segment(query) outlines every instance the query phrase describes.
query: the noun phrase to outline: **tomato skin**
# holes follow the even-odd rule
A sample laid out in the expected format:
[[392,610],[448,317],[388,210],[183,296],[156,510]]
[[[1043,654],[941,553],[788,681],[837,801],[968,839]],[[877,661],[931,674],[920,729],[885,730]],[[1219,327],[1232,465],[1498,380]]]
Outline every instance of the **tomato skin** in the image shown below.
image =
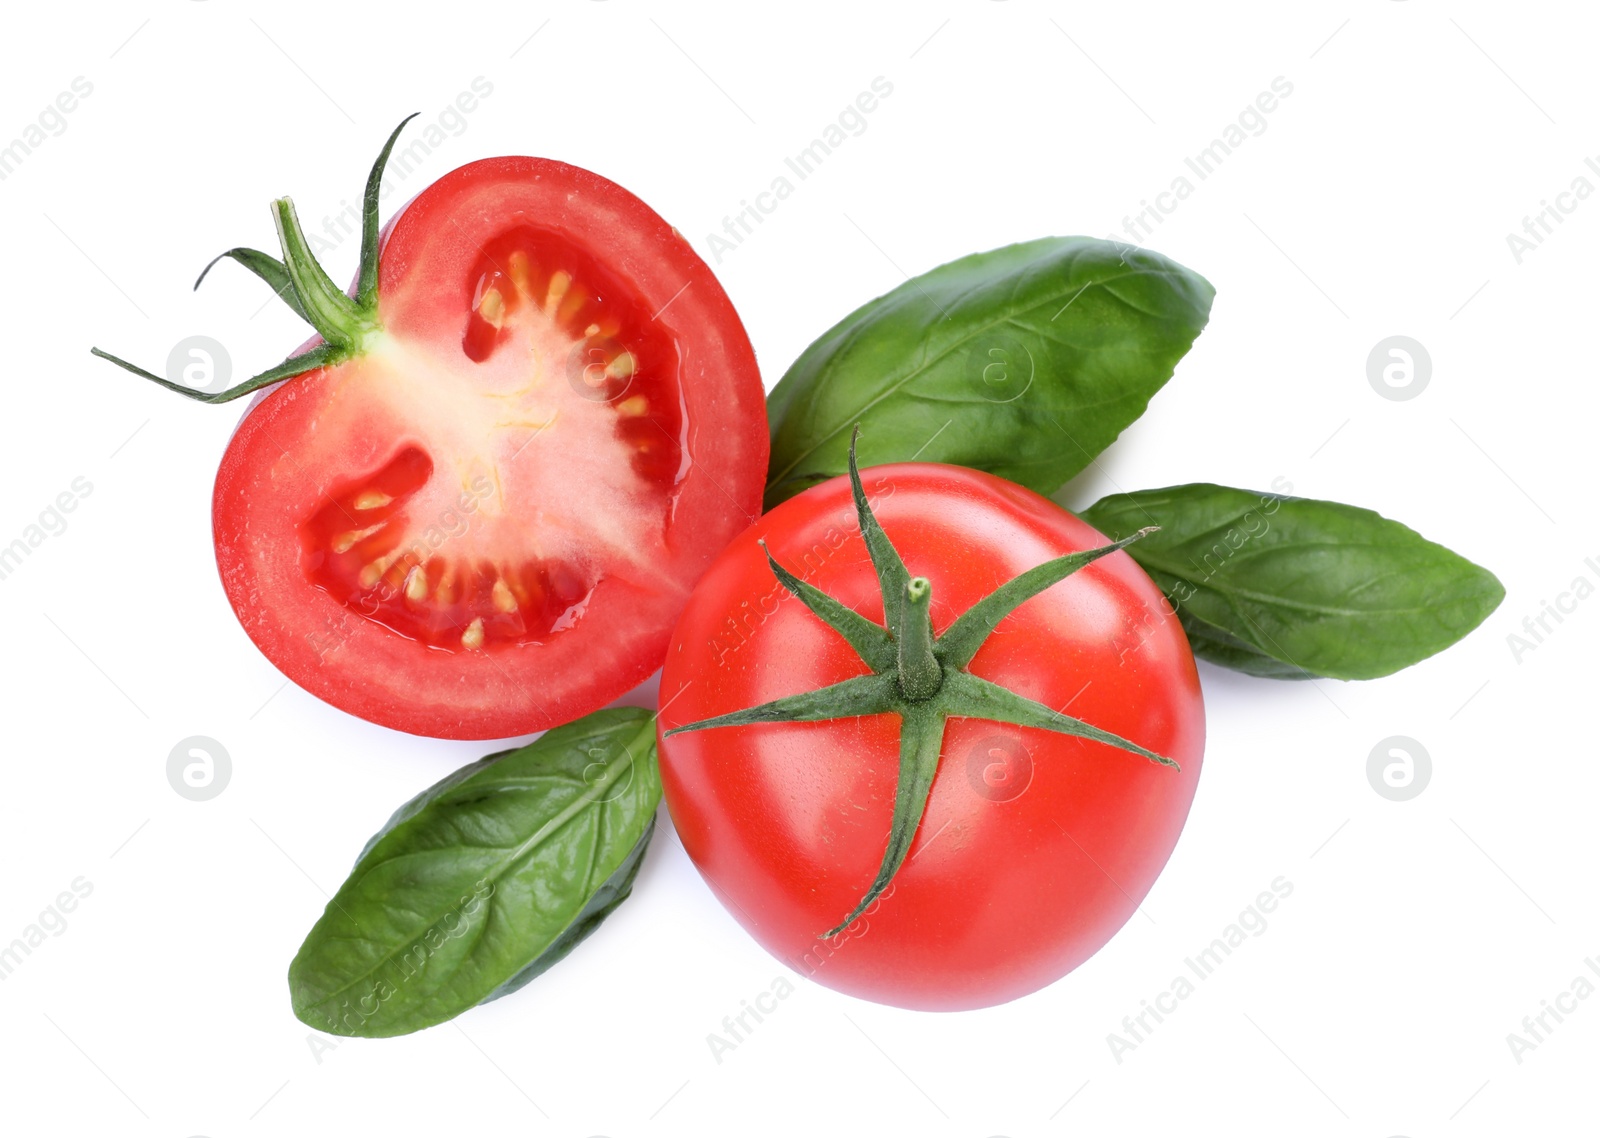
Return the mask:
[[[379,269],[380,348],[335,366],[318,369],[279,385],[249,409],[220,462],[213,497],[213,536],[223,588],[246,633],[286,676],[321,699],[374,723],[423,736],[467,739],[503,738],[551,728],[602,706],[646,679],[660,664],[673,622],[696,579],[720,548],[759,514],[768,449],[763,386],[744,327],[711,271],[677,232],[636,196],[592,172],[545,159],[510,157],[473,162],[442,177],[406,205],[385,227]],[[423,360],[433,372],[473,374],[462,354],[463,329],[473,304],[471,266],[498,233],[530,223],[560,235],[604,263],[676,339],[684,459],[658,533],[638,542],[649,565],[608,566],[575,624],[540,641],[479,652],[440,650],[407,638],[356,611],[308,580],[297,530],[329,497],[331,486],[384,464],[415,426],[401,397],[388,398],[397,359]],[[573,485],[585,477],[583,448],[573,447]],[[442,516],[435,507],[415,525],[432,525]],[[560,444],[559,424],[538,445]]]
[[[875,621],[883,621],[882,597],[856,522],[847,479],[840,477],[784,502],[733,542],[705,574],[677,624],[663,674],[660,755],[666,801],[685,848],[730,913],[775,957],[826,986],[873,1001],[924,1010],[964,1010],[1007,1002],[1054,982],[1096,952],[1136,910],[1177,843],[1200,773],[1205,727],[1198,676],[1184,632],[1157,588],[1126,553],[1105,557],[1027,602],[1004,620],[970,663],[973,673],[1173,758],[1178,771],[1107,746],[1049,732],[974,720],[949,719],[938,774],[908,859],[878,902],[837,938],[820,940],[867,892],[887,842],[898,763],[898,717],[713,729],[664,737],[674,727],[864,674],[868,670],[844,641],[777,585],[757,542],[763,538],[780,563]],[[933,464],[898,464],[862,472],[869,501],[911,573],[931,579],[936,633],[1001,583],[1051,558],[1108,544],[1093,528],[1032,491],[978,471]],[[1031,781],[1016,777],[1031,760]]]

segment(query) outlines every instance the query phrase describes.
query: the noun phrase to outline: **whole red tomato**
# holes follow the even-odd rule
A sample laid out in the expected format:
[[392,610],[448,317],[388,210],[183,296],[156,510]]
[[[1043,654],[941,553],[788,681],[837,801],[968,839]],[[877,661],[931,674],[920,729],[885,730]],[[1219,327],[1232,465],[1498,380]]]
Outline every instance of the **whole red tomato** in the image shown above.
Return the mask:
[[[1174,848],[1195,792],[1205,736],[1201,692],[1186,636],[1160,591],[1126,553],[1112,552],[1021,604],[982,642],[965,671],[1174,760],[1176,769],[1092,739],[972,717],[948,718],[927,803],[905,859],[882,894],[835,935],[825,935],[858,908],[885,856],[900,773],[901,716],[888,713],[810,722],[761,722],[667,735],[667,731],[874,672],[845,640],[775,579],[760,542],[781,566],[874,622],[885,622],[884,598],[860,529],[848,479],[841,476],[785,502],[732,542],[703,577],[676,626],[662,678],[661,765],[666,800],[686,850],[735,919],[783,963],[829,987],[874,1001],[919,1009],[958,1010],[1004,1003],[1057,980],[1098,950],[1135,911]],[[931,584],[931,624],[936,634],[1005,582],[1052,559],[1108,544],[1094,529],[1041,496],[985,473],[944,465],[906,464],[872,468],[862,476],[869,505],[910,573]]]

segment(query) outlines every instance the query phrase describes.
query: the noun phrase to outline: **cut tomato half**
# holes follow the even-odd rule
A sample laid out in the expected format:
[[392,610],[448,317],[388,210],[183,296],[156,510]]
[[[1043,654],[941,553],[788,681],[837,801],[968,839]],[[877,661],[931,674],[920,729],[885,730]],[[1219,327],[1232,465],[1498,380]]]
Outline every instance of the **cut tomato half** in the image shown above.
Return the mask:
[[245,264],[267,279],[286,273],[291,303],[324,333],[299,358],[310,363],[248,412],[224,455],[215,484],[213,523],[217,561],[228,598],[250,638],[293,682],[337,707],[400,731],[450,738],[497,738],[546,729],[598,708],[642,681],[660,665],[675,618],[708,562],[759,514],[768,443],[762,384],[749,340],[725,292],[686,241],[636,196],[598,175],[557,161],[512,156],[476,162],[446,175],[412,200],[378,237],[372,181],[368,187],[370,267],[349,294],[320,295],[290,207],[279,210],[284,257]]

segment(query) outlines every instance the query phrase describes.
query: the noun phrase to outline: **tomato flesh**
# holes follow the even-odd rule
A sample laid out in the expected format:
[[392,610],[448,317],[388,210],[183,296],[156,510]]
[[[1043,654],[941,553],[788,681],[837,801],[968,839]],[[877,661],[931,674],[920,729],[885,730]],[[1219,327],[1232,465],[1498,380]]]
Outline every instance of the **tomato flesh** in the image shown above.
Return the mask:
[[762,387],[744,332],[714,277],[682,239],[632,195],[586,171],[535,159],[498,159],[462,168],[423,192],[391,225],[379,260],[381,325],[358,356],[285,383],[246,416],[219,471],[213,517],[224,584],[246,630],[289,678],[336,705],[402,731],[486,739],[540,730],[596,708],[645,678],[659,663],[675,614],[710,557],[757,514],[767,446]]
[[[731,915],[784,964],[832,988],[883,1003],[935,1011],[982,1007],[1017,998],[1059,979],[1099,949],[1136,910],[1177,843],[1200,773],[1205,728],[1198,677],[1184,633],[1158,589],[1126,553],[1097,560],[1005,617],[971,661],[972,673],[1174,759],[1179,771],[1088,739],[974,719],[949,719],[929,800],[906,860],[884,894],[842,933],[824,937],[863,898],[885,852],[898,777],[900,725],[894,714],[815,723],[772,723],[661,736],[661,765],[666,800],[684,847]],[[775,582],[758,541],[765,540],[780,564],[880,624],[883,604],[845,479],[839,477],[784,502],[731,544],[704,577],[676,627],[662,679],[661,731],[838,682],[868,671],[847,643]],[[1093,528],[1030,491],[978,471],[909,463],[862,472],[870,502],[912,575],[930,579],[935,632],[1010,578],[1051,558],[1108,544]]]
[[[405,508],[408,499],[427,484],[434,472],[431,457],[415,446],[408,446],[373,476],[334,493],[301,530],[307,576],[355,614],[377,622],[399,634],[443,650],[483,650],[545,636],[575,623],[593,589],[593,582],[564,562],[496,562],[438,554],[426,533],[408,529]],[[480,474],[470,490],[485,497],[491,488]]]
[[[494,385],[479,393],[494,411],[492,429],[521,441],[512,463],[541,436],[554,447],[575,417],[601,417],[609,425],[611,440],[592,440],[617,473],[631,469],[632,496],[655,494],[658,513],[664,513],[682,466],[676,343],[650,320],[640,298],[591,256],[551,231],[519,225],[487,243],[473,272],[472,306],[465,316],[461,352],[478,367],[520,373],[526,384],[507,391]],[[371,475],[333,489],[302,529],[307,571],[312,580],[356,614],[437,649],[477,651],[540,640],[577,625],[603,572],[601,561],[572,548],[557,556],[539,556],[532,543],[502,534],[464,550],[438,550],[407,505],[433,481],[434,461],[426,449],[408,444]],[[507,488],[509,474],[492,454],[452,455],[454,468],[471,473],[466,489],[473,500],[513,494],[503,507],[511,517],[536,517],[550,479],[524,480],[524,501]]]
[[549,231],[522,226],[490,242],[474,271],[473,299],[463,336],[463,353],[478,363],[529,339],[547,353],[543,367],[562,371],[576,390],[592,402],[617,404],[616,436],[631,450],[633,467],[644,478],[670,485],[681,472],[683,450],[679,436],[677,345],[645,309],[641,298],[594,257]]

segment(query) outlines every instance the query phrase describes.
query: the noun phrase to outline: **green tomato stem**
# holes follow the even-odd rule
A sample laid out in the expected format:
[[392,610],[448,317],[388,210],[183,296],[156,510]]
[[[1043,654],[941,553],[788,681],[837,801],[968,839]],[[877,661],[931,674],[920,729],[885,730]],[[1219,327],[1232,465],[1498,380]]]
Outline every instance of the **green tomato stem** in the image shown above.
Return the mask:
[[272,212],[283,253],[282,262],[267,253],[243,246],[230,249],[208,264],[194,284],[196,289],[219,259],[233,259],[267,283],[290,308],[314,327],[324,342],[225,391],[216,394],[193,390],[94,347],[91,353],[145,379],[199,402],[221,403],[358,354],[369,337],[382,329],[378,314],[379,237],[378,210],[385,166],[398,136],[413,114],[396,126],[371,169],[364,194],[361,256],[356,297],[352,298],[334,284],[315,259],[290,199],[285,198],[272,202]]
[[934,640],[929,612],[932,585],[925,576],[910,579],[905,588],[900,623],[896,638],[898,646],[898,680],[902,697],[913,703],[927,701],[938,692],[943,680],[943,669],[934,653]]
[[364,336],[377,328],[376,306],[362,307],[337,287],[318,263],[311,251],[291,200],[286,197],[272,202],[272,211],[283,254],[283,263],[290,281],[308,320],[328,344],[350,351],[357,350]]

